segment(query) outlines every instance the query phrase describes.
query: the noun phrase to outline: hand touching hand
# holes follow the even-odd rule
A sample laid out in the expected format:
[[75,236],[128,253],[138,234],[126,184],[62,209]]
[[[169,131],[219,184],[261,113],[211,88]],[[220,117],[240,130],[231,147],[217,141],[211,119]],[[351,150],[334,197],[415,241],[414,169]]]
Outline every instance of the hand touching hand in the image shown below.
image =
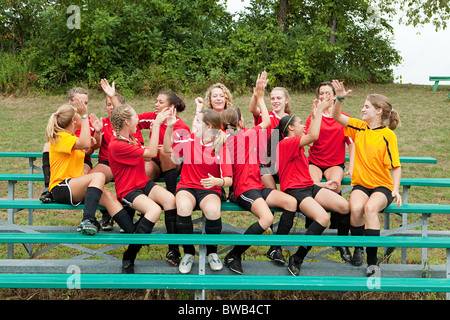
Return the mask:
[[101,86],[106,95],[111,98],[112,97],[114,96],[116,91],[115,88],[115,82],[112,83],[112,86],[110,85],[106,79],[101,79]]

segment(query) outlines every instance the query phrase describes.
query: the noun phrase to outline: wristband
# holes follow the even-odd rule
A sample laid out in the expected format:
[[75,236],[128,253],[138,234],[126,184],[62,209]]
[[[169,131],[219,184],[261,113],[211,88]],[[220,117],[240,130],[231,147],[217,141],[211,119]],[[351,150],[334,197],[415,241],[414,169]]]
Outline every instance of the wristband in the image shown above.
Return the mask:
[[85,119],[89,116],[86,114],[81,116],[80,115],[81,119]]
[[336,97],[337,100],[341,102],[342,102],[346,99],[344,98]]

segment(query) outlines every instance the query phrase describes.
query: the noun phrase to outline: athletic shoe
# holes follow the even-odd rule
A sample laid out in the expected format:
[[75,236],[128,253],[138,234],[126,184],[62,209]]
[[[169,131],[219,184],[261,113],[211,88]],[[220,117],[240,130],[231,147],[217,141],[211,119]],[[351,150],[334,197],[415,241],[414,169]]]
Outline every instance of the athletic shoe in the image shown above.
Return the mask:
[[235,254],[231,251],[225,256],[224,262],[230,270],[238,274],[243,274],[243,271],[241,261],[241,257]]
[[271,260],[281,265],[283,265],[287,262],[286,261],[282,253],[282,249],[279,247],[270,247],[267,253],[267,257]]
[[352,258],[351,252],[350,251],[348,247],[336,247],[336,248],[340,253],[342,259],[346,262],[351,262]]
[[177,266],[180,264],[180,252],[177,250],[169,250],[166,255],[166,261],[167,261],[172,264],[172,265]]
[[134,274],[134,265],[135,267],[134,261],[130,260],[122,260],[122,274]]
[[82,221],[78,228],[77,227],[77,231],[83,233],[81,234],[90,235],[95,235],[98,231],[98,226],[92,221],[87,219],[83,221]]
[[367,277],[373,277],[371,276],[378,277],[379,277],[381,273],[381,269],[380,268],[378,265],[368,265],[368,267],[366,269],[366,273]]
[[207,260],[212,271],[218,271],[222,270],[223,266],[223,265],[217,254],[218,253],[212,253],[207,256]]
[[180,263],[179,268],[180,273],[185,274],[190,273],[192,267],[194,262],[194,256],[190,254],[184,254],[184,255]]
[[113,229],[113,222],[112,217],[108,216],[109,217],[103,217],[101,221],[100,220],[101,228],[104,231],[112,231]]
[[351,264],[355,266],[359,266],[363,263],[364,259],[364,249],[360,247],[356,247],[354,251],[353,256],[350,262],[351,262]]
[[40,201],[44,203],[48,203],[53,202],[53,200],[51,192],[49,192],[48,188],[45,188],[45,189],[41,195],[39,199]]
[[303,261],[302,259],[298,257],[294,254],[289,258],[288,269],[290,273],[294,276],[299,276],[300,274],[301,264],[302,266]]

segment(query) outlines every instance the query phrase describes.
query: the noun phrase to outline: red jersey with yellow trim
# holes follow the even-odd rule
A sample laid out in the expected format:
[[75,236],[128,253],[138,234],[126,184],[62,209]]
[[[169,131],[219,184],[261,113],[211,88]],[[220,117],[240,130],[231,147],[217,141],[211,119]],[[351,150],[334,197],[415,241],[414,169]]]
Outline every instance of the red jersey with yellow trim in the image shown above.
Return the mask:
[[280,190],[303,188],[311,186],[314,184],[309,172],[309,166],[307,158],[304,152],[304,147],[300,147],[300,143],[301,137],[287,137],[280,141],[277,147],[277,163],[280,185]]
[[188,188],[210,190],[216,191],[220,194],[222,194],[222,188],[217,186],[207,189],[203,187],[200,181],[205,178],[209,178],[208,173],[217,178],[233,177],[233,172],[230,158],[225,143],[222,147],[219,155],[214,154],[213,141],[207,144],[203,144],[202,140],[193,133],[188,136],[186,136],[179,140],[174,141],[172,148],[176,157],[183,157],[183,164],[180,176],[180,180],[177,186],[177,190],[181,188]]
[[109,143],[109,164],[114,177],[116,196],[120,200],[131,191],[138,189],[144,188],[147,183],[150,179],[146,176],[143,154],[146,148],[144,145],[134,145],[126,141],[119,140],[114,135]]

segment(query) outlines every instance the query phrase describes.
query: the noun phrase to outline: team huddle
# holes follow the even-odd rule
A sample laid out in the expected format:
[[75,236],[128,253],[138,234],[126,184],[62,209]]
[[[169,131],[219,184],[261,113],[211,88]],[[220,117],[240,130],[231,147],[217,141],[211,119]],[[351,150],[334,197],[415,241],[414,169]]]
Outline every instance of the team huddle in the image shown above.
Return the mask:
[[[270,93],[271,111],[267,108],[264,99],[268,73],[259,74],[248,109],[254,118],[254,127],[246,128],[241,110],[233,104],[231,92],[222,84],[215,84],[208,89],[204,98],[196,98],[196,111],[190,128],[178,115],[187,108],[183,100],[171,91],[161,92],[156,99],[155,110],[138,114],[105,78],[100,82],[106,98],[107,118],[100,119],[94,114],[88,115],[88,92],[82,88],[75,88],[69,92],[68,102],[50,116],[46,132],[47,141],[43,153],[43,168],[46,188],[41,197],[42,202],[54,201],[74,205],[84,204],[82,221],[76,230],[90,236],[101,230],[111,230],[113,221],[126,233],[150,234],[163,213],[167,233],[193,234],[192,212],[199,207],[205,218],[205,234],[218,234],[222,232],[221,205],[222,201],[233,201],[258,219],[246,229],[245,234],[262,234],[273,227],[274,217],[271,208],[280,208],[282,212],[274,234],[289,235],[297,211],[305,216],[306,235],[320,235],[327,227],[337,230],[338,235],[380,236],[379,214],[395,199],[401,205],[400,189],[401,169],[396,136],[393,131],[400,121],[388,98],[377,94],[368,95],[361,110],[362,120],[342,112],[344,101],[351,92],[340,81],[322,82],[317,89],[310,116],[305,121],[292,114],[290,96],[285,88],[275,86]],[[243,274],[241,256],[250,246],[234,246],[221,262],[216,245],[207,245],[207,262],[213,271],[220,271],[224,265],[237,274]],[[165,258],[183,273],[189,273],[195,260],[194,245],[182,245],[183,256],[178,245],[169,245]],[[362,265],[365,257],[363,248],[338,247],[342,259],[356,266]],[[134,262],[142,245],[130,244],[122,256],[122,273],[134,273]],[[288,270],[293,275],[299,275],[302,263],[311,247],[301,246],[288,259]],[[376,247],[367,247],[367,275],[371,276],[378,264]],[[271,246],[266,254],[269,259],[283,265],[287,263],[281,247]],[[341,181],[345,174],[351,175],[352,190],[348,201],[341,194]],[[98,163],[93,167],[90,155],[98,148]],[[95,215],[99,205],[105,208],[99,223]],[[115,195],[103,187],[114,181]],[[154,182],[159,177],[164,179],[165,187]],[[349,167],[345,167],[346,148],[349,156]],[[144,143],[145,130],[149,130],[148,143]],[[133,220],[137,210],[139,221]]]

